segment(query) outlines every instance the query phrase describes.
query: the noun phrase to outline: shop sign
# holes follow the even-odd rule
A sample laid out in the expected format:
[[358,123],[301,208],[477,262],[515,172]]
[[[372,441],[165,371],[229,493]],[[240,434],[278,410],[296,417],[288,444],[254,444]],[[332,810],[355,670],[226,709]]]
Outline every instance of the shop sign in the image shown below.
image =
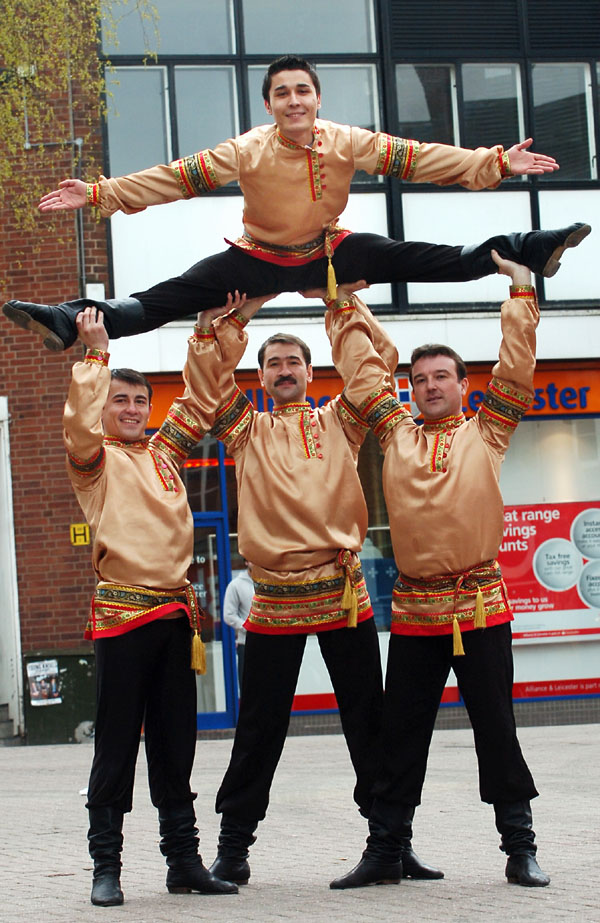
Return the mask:
[[600,501],[505,506],[503,543],[500,547],[499,560],[508,589],[512,609],[515,616],[513,635],[515,639],[540,642],[546,640],[600,640]]

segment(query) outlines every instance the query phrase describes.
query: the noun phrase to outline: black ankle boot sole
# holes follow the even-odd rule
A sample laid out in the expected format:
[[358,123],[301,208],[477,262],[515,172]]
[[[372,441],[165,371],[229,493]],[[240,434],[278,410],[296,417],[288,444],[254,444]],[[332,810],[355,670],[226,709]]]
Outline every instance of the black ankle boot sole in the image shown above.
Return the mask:
[[576,247],[588,236],[591,231],[591,226],[584,224],[570,233],[562,244],[554,250],[543,269],[542,275],[546,278],[550,278],[554,276],[560,267],[560,258],[566,249]]
[[42,337],[44,346],[48,349],[55,352],[61,352],[65,350],[65,345],[60,337],[44,325],[34,319],[26,312],[17,308],[9,303],[5,303],[2,310],[6,317],[16,325],[22,328],[38,334]]

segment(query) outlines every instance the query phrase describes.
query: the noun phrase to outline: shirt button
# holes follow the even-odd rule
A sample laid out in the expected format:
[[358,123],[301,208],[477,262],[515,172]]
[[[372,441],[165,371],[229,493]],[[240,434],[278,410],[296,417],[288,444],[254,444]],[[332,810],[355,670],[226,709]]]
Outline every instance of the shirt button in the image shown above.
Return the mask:
[[315,443],[316,447],[316,448],[320,448],[321,446],[322,445],[318,442]]
[[324,143],[320,140],[317,142],[318,146],[322,146],[322,143]]
[[321,453],[319,453],[317,457],[320,459],[324,458],[323,457],[323,454]]
[[321,188],[324,189],[328,188],[327,187],[326,184],[322,184]]
[[316,427],[317,424],[315,420],[312,420],[311,422],[311,426],[314,427]]

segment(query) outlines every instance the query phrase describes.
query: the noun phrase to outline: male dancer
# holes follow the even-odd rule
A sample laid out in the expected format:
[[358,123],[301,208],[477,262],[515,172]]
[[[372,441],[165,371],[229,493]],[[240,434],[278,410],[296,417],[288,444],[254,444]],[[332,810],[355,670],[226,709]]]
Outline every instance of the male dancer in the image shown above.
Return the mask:
[[68,472],[77,498],[94,532],[92,556],[98,583],[85,636],[95,641],[97,692],[94,757],[88,786],[89,850],[94,862],[92,904],[108,907],[124,903],[120,882],[123,816],[132,810],[135,767],[143,723],[151,800],[158,810],[161,837],[160,848],[168,864],[167,887],[170,892],[237,893],[236,885],[219,880],[205,868],[198,853],[198,839],[190,780],[196,745],[196,682],[191,663],[203,673],[199,610],[187,576],[193,550],[193,522],[179,468],[203,434],[195,402],[194,357],[191,349],[188,367],[188,394],[173,404],[161,428],[149,439],[144,436],[151,410],[151,387],[143,375],[130,369],[108,370],[109,342],[101,314],[90,306],[76,317],[79,337],[88,348],[84,360],[75,364],[64,414],[64,433]]
[[[500,467],[511,437],[532,399],[538,307],[528,268],[503,259],[494,251],[492,256],[500,271],[513,279],[509,296],[501,308],[502,343],[484,401],[475,417],[466,421],[461,408],[468,384],[463,360],[449,347],[431,343],[413,351],[410,372],[415,400],[425,420],[421,427],[396,399],[390,381],[398,356],[390,340],[376,346],[367,309],[353,298],[332,301],[327,317],[335,363],[345,381],[347,395],[378,435],[384,452],[383,484],[398,575],[392,598],[392,621],[385,688],[382,763],[375,788],[366,849],[357,867],[330,883],[335,890],[379,883],[398,883],[402,877],[402,846],[411,836],[415,807],[420,803],[430,743],[441,697],[450,669],[454,670],[473,728],[478,761],[481,799],[493,805],[502,849],[508,856],[505,875],[509,882],[527,886],[548,886],[550,879],[537,865],[530,800],[538,794],[518,742],[512,700],[513,667],[510,623],[513,617],[497,557],[503,533],[503,504],[499,485]],[[355,355],[370,353],[359,388],[354,385]]]
[[244,233],[225,251],[202,260],[183,274],[126,298],[101,301],[81,299],[53,306],[17,301],[6,302],[3,311],[13,322],[42,335],[46,347],[55,350],[67,349],[76,339],[75,317],[86,305],[101,308],[111,339],[154,329],[167,322],[225,302],[227,293],[235,288],[251,297],[274,292],[303,290],[327,285],[333,298],[336,283],[365,278],[369,283],[401,281],[467,281],[498,271],[489,254],[492,247],[547,277],[556,273],[563,249],[577,245],[590,230],[578,223],[560,230],[501,235],[475,246],[452,246],[396,241],[378,235],[354,233],[339,227],[336,221],[346,205],[355,170],[416,182],[457,183],[469,189],[494,188],[509,175],[539,175],[559,169],[553,157],[530,152],[531,138],[504,151],[501,146],[472,150],[408,140],[315,118],[321,102],[318,74],[306,60],[290,54],[271,63],[263,84],[265,108],[275,121],[193,155],[121,178],[101,178],[97,184],[69,178],[41,199],[40,211],[71,210],[92,204],[105,218],[119,210],[132,214],[149,206],[204,195],[237,179],[244,195]]
[[[236,384],[233,375],[247,345],[245,326],[262,301],[237,299],[228,314],[211,322],[216,312],[201,312],[192,340],[199,342],[198,367],[204,379],[197,391],[206,413],[202,425],[218,437],[235,460],[239,508],[238,539],[240,554],[250,562],[255,587],[248,620],[239,717],[229,766],[217,795],[216,808],[222,815],[218,855],[210,870],[221,878],[243,884],[249,880],[248,848],[254,841],[256,827],[266,814],[272,780],[284,745],[295,690],[308,634],[315,634],[335,691],[344,733],[356,775],[354,798],[362,815],[368,818],[378,761],[383,690],[378,639],[369,598],[358,557],[366,533],[367,510],[356,467],[358,452],[367,428],[342,395],[314,410],[306,400],[307,384],[313,379],[309,347],[296,336],[275,334],[259,350],[259,380],[274,403],[273,412],[256,412]],[[443,876],[420,861],[407,842],[403,853],[405,874],[418,878]],[[359,362],[354,373],[360,378]]]

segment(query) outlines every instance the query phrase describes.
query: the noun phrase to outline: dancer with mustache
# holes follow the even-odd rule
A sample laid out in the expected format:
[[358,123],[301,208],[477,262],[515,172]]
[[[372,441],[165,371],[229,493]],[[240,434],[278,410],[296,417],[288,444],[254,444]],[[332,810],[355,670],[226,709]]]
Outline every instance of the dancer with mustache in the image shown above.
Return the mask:
[[[238,543],[240,554],[250,563],[255,589],[248,620],[239,716],[230,762],[217,795],[216,808],[222,815],[217,857],[210,871],[222,879],[244,885],[250,877],[248,854],[258,824],[266,815],[271,784],[285,741],[295,691],[308,635],[315,634],[337,698],[343,730],[356,776],[354,799],[362,815],[368,818],[377,767],[383,695],[378,636],[358,555],[367,531],[367,509],[357,470],[357,457],[368,428],[342,394],[321,407],[313,408],[305,396],[313,374],[309,347],[295,335],[274,334],[259,349],[259,380],[274,404],[271,412],[257,412],[235,382],[234,374],[247,346],[246,324],[266,299],[247,300],[236,295],[224,308],[200,313],[192,340],[199,344],[197,369],[204,379],[195,389],[204,412],[202,425],[219,438],[235,461],[238,497]],[[403,860],[405,874],[420,878],[442,877],[442,873],[421,863],[407,841]],[[359,379],[363,366],[357,360],[354,374]]]

